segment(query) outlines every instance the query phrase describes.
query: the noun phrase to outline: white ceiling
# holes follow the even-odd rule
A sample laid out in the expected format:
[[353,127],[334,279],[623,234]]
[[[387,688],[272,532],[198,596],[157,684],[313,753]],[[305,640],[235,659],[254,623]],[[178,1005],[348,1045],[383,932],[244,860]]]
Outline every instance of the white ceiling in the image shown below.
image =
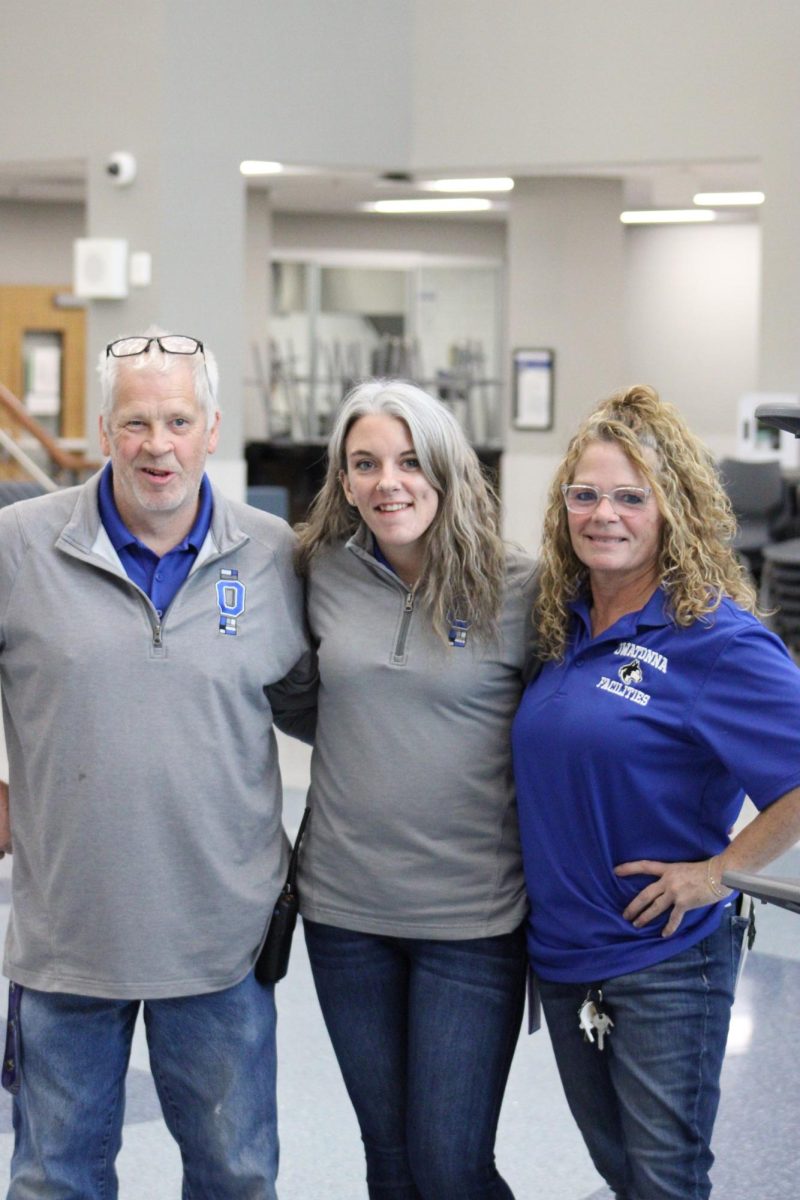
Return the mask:
[[[623,178],[625,185],[625,204],[627,208],[690,207],[696,191],[751,190],[761,187],[761,171],[758,162],[726,162],[659,164],[615,164],[538,167],[528,173],[532,176],[568,175]],[[413,180],[389,180],[381,172],[364,169],[324,169],[307,166],[287,167],[281,175],[248,179],[248,187],[269,189],[275,212],[357,215],[360,204],[373,199],[425,196]],[[39,162],[0,162],[0,200],[38,201],[83,203],[86,191],[86,166],[80,159]],[[494,170],[467,168],[459,170],[417,172],[416,179],[511,173],[501,166]],[[497,210],[469,215],[471,220],[505,220],[507,196],[496,196]],[[753,210],[737,212],[735,219],[756,219]]]

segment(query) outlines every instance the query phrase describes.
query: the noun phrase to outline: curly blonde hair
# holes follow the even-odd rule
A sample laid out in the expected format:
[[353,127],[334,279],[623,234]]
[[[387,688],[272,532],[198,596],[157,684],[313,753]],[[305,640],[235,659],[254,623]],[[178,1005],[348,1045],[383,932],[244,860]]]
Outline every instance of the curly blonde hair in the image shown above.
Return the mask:
[[496,632],[504,585],[506,561],[505,546],[499,532],[499,501],[460,425],[442,402],[406,381],[377,379],[358,384],[346,397],[338,413],[329,441],[325,480],[310,509],[308,521],[297,527],[299,543],[295,562],[301,574],[306,574],[314,556],[323,546],[348,539],[362,524],[357,509],[347,503],[341,482],[341,473],[346,471],[346,438],[357,419],[370,414],[388,414],[406,423],[423,473],[440,496],[437,511],[426,535],[425,554],[417,597],[430,613],[432,623],[445,643],[453,615],[469,620],[478,636],[489,637]]
[[[561,486],[573,482],[575,467],[589,444],[600,441],[616,443],[648,481],[663,521],[657,568],[658,581],[669,597],[670,614],[677,625],[686,626],[712,613],[726,596],[748,611],[756,612],[755,590],[731,545],[737,524],[710,452],[691,431],[676,407],[661,400],[654,388],[638,384],[601,402],[579,427],[552,482],[546,508],[539,565],[540,585],[533,611],[541,658],[562,660],[566,648],[571,617],[569,604],[589,590],[589,572],[573,550]],[[655,452],[656,467],[648,450]]]

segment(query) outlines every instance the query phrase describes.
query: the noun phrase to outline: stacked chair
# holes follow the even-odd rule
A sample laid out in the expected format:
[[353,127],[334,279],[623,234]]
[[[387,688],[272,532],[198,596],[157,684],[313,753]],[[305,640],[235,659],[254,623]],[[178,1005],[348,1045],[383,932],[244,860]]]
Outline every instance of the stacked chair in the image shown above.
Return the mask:
[[771,544],[800,533],[800,525],[794,511],[793,495],[783,476],[780,463],[776,460],[752,461],[724,457],[719,464],[720,475],[730,500],[739,525],[734,547],[758,583],[760,578],[765,548]]
[[764,561],[761,585],[761,604],[768,610],[767,623],[782,639],[795,656],[800,655],[800,538],[793,538],[786,541],[766,546],[763,552]]

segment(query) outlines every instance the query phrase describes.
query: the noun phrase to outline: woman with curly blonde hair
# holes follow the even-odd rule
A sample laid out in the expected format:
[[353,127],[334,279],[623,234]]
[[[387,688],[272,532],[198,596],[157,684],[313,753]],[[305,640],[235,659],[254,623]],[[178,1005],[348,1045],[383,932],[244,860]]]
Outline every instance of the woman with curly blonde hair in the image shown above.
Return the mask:
[[522,1013],[526,959],[523,922],[527,911],[511,765],[510,727],[522,690],[522,671],[530,638],[533,564],[501,541],[496,499],[460,426],[442,402],[403,380],[378,380],[361,384],[345,399],[329,441],[327,477],[305,527],[300,528],[299,565],[307,577],[309,626],[318,649],[320,685],[309,798],[312,816],[301,860],[299,887],[310,961],[324,1017],[358,1119],[366,1153],[369,1196],[384,1200],[513,1200],[493,1161],[499,1111]]
[[[735,521],[710,455],[674,408],[640,385],[603,401],[579,427],[555,476],[546,512],[535,617],[542,671],[526,690],[513,726],[513,749],[527,885],[531,903],[528,944],[567,1099],[597,1168],[620,1200],[704,1200],[710,1193],[711,1141],[735,979],[746,922],[722,876],[726,870],[761,868],[800,837],[800,674],[781,642],[757,621],[753,588],[731,550]],[[746,793],[760,813],[731,840]]]

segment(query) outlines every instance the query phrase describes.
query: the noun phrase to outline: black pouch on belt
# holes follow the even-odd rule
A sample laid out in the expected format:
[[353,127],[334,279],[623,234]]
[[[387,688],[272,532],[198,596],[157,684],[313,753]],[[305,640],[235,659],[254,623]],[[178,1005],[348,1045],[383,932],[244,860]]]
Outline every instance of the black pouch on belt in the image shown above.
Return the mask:
[[293,935],[297,918],[299,904],[296,879],[299,851],[311,810],[306,807],[291,853],[286,880],[273,909],[265,942],[254,967],[256,979],[263,984],[275,983],[284,977],[287,973]]

